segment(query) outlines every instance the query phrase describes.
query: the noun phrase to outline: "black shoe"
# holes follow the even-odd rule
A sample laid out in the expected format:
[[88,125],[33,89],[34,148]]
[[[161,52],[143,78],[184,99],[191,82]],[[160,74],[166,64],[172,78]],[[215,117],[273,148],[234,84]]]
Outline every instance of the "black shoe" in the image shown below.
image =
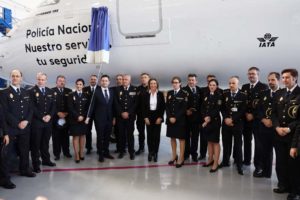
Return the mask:
[[114,159],[114,157],[112,155],[108,154],[104,154],[104,158],[110,159]]
[[188,160],[190,156],[188,155],[184,155],[184,160]]
[[263,170],[261,169],[255,169],[255,171],[253,173],[253,177],[259,178],[264,177]]
[[206,156],[204,155],[200,155],[198,158],[198,160],[202,160],[206,158]]
[[178,158],[177,154],[174,160],[170,160],[168,163],[168,165],[173,165],[176,161],[177,163]]
[[135,158],[135,154],[133,153],[131,154],[130,155],[130,160],[134,160]]
[[47,162],[42,162],[43,167],[44,166],[48,166],[52,167],[56,166],[56,163],[49,161]]
[[148,155],[148,160],[149,162],[152,161],[152,154],[150,152]]
[[243,161],[243,165],[248,166],[252,165],[251,164],[250,160],[249,162],[247,161]]
[[1,186],[4,188],[8,189],[12,189],[16,188],[16,185],[9,180],[8,180],[6,181],[5,181],[2,183],[0,185]]
[[193,163],[194,162],[198,162],[198,160],[197,155],[196,155],[192,156]]
[[156,162],[157,162],[158,156],[158,154],[156,152],[153,156],[153,161]]
[[283,187],[277,187],[279,188],[274,188],[273,191],[275,193],[280,193],[278,194],[287,193],[289,192],[287,188]]
[[72,155],[69,153],[63,155],[68,158],[72,158]]
[[91,154],[91,149],[87,149],[86,154],[89,154],[87,155]]
[[184,164],[184,160],[182,163],[178,163],[176,164],[176,168],[181,168]]
[[300,200],[300,195],[296,194],[294,194],[290,193],[287,197],[287,200]]
[[204,167],[208,167],[212,165],[213,165],[214,161],[213,160],[209,163],[207,163],[202,166]]
[[238,174],[240,175],[244,175],[244,173],[242,167],[237,167]]
[[124,153],[119,153],[118,158],[121,159],[124,157]]
[[222,162],[219,167],[221,168],[225,167],[229,167],[230,165],[230,164],[226,162]]
[[139,155],[144,152],[144,148],[139,148],[138,151],[135,152],[135,155]]
[[80,163],[80,158],[79,160],[75,160],[75,163],[78,163],[76,164]]
[[214,172],[218,171],[219,167],[218,165],[216,169],[212,169],[212,167],[209,172],[212,173],[216,173]]
[[54,160],[57,160],[55,161],[60,160],[60,156],[55,156]]
[[103,161],[104,163],[104,157],[101,155],[99,155],[99,157],[98,161],[102,163]]
[[114,153],[119,153],[119,150],[115,150]]
[[80,161],[81,159],[82,161],[86,158],[84,157],[80,157]]
[[26,172],[21,172],[20,175],[22,176],[29,177],[32,178],[30,177],[35,177],[36,175],[36,174],[30,171]]
[[33,167],[33,172],[38,173],[42,172],[41,171],[40,167]]

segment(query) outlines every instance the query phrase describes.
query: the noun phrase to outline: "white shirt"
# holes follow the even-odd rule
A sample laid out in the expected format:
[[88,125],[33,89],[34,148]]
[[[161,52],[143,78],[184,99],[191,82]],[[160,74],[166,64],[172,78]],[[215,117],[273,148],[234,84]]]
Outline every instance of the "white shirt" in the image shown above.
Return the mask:
[[287,88],[287,91],[290,91],[292,94],[293,90],[297,87],[297,84],[296,84],[290,89]]
[[253,89],[255,87],[258,82],[258,80],[254,83],[250,83],[250,89],[252,84],[253,85]]
[[154,111],[155,109],[156,111],[157,105],[157,90],[154,94],[150,92],[150,110]]
[[109,90],[109,88],[105,88],[101,87],[102,91],[102,92],[105,98],[105,90],[107,90],[108,99],[110,97]]
[[10,86],[17,92],[17,89],[20,89],[20,87],[17,87],[13,85]]

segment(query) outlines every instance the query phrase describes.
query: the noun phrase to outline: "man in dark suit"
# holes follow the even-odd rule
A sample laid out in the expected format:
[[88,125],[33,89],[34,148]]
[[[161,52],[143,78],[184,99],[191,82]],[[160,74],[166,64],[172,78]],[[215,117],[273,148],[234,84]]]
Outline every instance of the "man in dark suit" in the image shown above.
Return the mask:
[[53,117],[53,131],[52,135],[53,149],[53,153],[55,157],[55,160],[59,160],[61,151],[62,151],[64,155],[68,158],[72,157],[70,153],[69,146],[69,133],[68,114],[68,110],[67,103],[69,94],[73,91],[70,89],[65,87],[66,80],[64,75],[58,75],[56,81],[56,87],[52,88],[52,89],[54,93],[54,99],[56,106],[56,112],[54,116]]
[[271,118],[272,108],[273,101],[275,94],[279,89],[280,74],[276,72],[271,72],[268,76],[268,83],[270,89],[264,91],[260,93],[260,97],[258,105],[258,119],[260,120],[259,127],[259,132],[258,137],[262,145],[262,149],[259,163],[261,164],[262,173],[256,175],[256,177],[263,177],[270,178],[272,174],[273,158],[273,145],[274,137],[276,133],[272,124]]
[[99,154],[99,162],[104,162],[104,158],[113,159],[115,158],[109,153],[109,138],[112,128],[113,122],[116,120],[113,120],[113,111],[114,93],[113,89],[109,88],[110,81],[108,75],[102,75],[100,79],[100,87],[97,87],[95,91],[93,100],[92,101],[90,109],[90,113],[88,113],[88,118],[86,122],[88,122],[89,118],[94,115],[95,124],[97,135],[97,150]]
[[243,176],[242,161],[242,135],[244,120],[246,109],[247,98],[246,94],[239,90],[239,76],[232,76],[229,80],[229,90],[225,90],[223,96],[224,94],[224,102],[222,110],[223,119],[224,121],[222,130],[223,152],[223,159],[220,167],[227,167],[231,164],[229,164],[232,148],[232,136],[234,139],[234,153],[233,151],[234,158],[237,168],[238,173]]
[[[115,142],[116,144],[116,148],[115,153],[119,153],[119,149],[120,149],[118,141],[119,132],[117,124],[118,124],[117,119],[116,117],[115,125],[114,123],[112,133],[110,139],[111,142]],[[123,75],[121,74],[117,74],[115,77],[116,85],[110,88],[112,88],[114,92],[114,94],[116,93],[116,89],[121,86],[123,85]]]
[[40,156],[42,160],[42,165],[51,166],[56,166],[55,162],[54,164],[50,159],[49,146],[49,142],[51,137],[52,131],[52,119],[56,111],[54,99],[54,93],[50,88],[46,87],[47,77],[46,73],[39,72],[37,75],[37,85],[30,89],[29,91],[33,104],[33,111],[34,111],[33,115],[31,135],[30,143],[32,163],[33,169],[37,174],[41,172],[40,166],[41,162],[40,161]]
[[127,75],[123,75],[123,86],[119,87],[116,89],[115,100],[115,107],[119,130],[119,138],[120,152],[118,158],[123,158],[126,144],[126,140],[127,138],[128,146],[128,150],[130,155],[130,159],[133,160],[135,159],[134,142],[134,124],[136,116],[136,109],[138,98],[137,92],[137,88],[135,86],[131,85],[131,76],[126,74]]
[[[191,154],[193,162],[197,162],[198,160],[198,152],[197,154],[199,139],[200,126],[199,126],[201,119],[201,111],[200,113],[201,105],[201,88],[196,85],[197,83],[197,75],[195,74],[189,74],[188,77],[188,85],[182,89],[188,93],[188,104],[186,113],[187,117],[187,128],[185,144],[185,159],[188,159]],[[204,143],[203,139],[207,142],[205,138],[204,138],[202,133],[202,137],[200,137],[200,142]]]
[[145,142],[145,122],[143,117],[142,108],[142,100],[147,92],[148,92],[148,82],[150,78],[150,75],[147,73],[143,73],[140,75],[140,79],[141,85],[137,87],[138,96],[137,115],[136,125],[139,135],[138,133],[139,144],[139,148],[137,152],[134,154],[138,155],[144,152]]
[[[89,102],[91,102],[92,97],[95,90],[97,86],[97,83],[98,79],[97,75],[91,75],[89,81],[89,83],[90,85],[83,88],[83,92],[87,94],[89,98]],[[87,154],[90,154],[92,149],[92,129],[94,118],[92,115],[91,118],[90,118],[86,134],[86,144]]]
[[16,147],[20,160],[19,168],[21,176],[33,177],[37,176],[32,171],[29,166],[29,156],[30,134],[30,124],[32,120],[33,110],[32,106],[32,102],[28,91],[20,87],[22,79],[22,73],[18,70],[13,70],[11,73],[11,84],[8,88],[4,89],[1,93],[1,102],[3,106],[4,110],[6,114],[6,120],[8,127],[8,131],[11,140],[10,144],[12,147]]
[[260,95],[264,90],[269,89],[267,85],[259,81],[259,74],[260,70],[256,67],[250,67],[248,70],[248,78],[250,83],[244,84],[242,87],[242,91],[246,93],[247,95],[248,102],[246,114],[245,128],[243,132],[244,142],[244,159],[243,164],[247,165],[251,165],[252,143],[252,133],[254,136],[255,141],[254,150],[254,162],[255,170],[252,176],[260,176],[263,172],[262,168],[261,163],[259,163],[262,152],[262,148],[260,138],[258,137],[259,121],[257,114],[258,113],[257,104],[259,100]]
[[284,69],[281,73],[282,81],[285,86],[285,88],[279,90],[275,95],[272,113],[272,122],[277,134],[276,133],[274,144],[276,155],[276,172],[278,180],[278,187],[273,190],[276,193],[285,193],[289,191],[288,200],[300,200],[300,191],[299,185],[296,184],[299,178],[297,175],[299,175],[297,166],[299,166],[299,159],[294,159],[289,156],[293,135],[295,131],[297,123],[297,118],[299,110],[298,108],[300,105],[300,88],[297,84],[298,75],[298,71],[295,69]]

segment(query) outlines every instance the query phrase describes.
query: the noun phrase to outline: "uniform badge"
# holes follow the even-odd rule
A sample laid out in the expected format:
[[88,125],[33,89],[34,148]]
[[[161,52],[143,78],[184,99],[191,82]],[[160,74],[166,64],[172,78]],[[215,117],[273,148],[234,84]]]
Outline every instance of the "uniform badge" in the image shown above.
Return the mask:
[[222,105],[222,100],[218,100],[217,103],[218,105]]
[[39,97],[39,93],[37,91],[36,96],[37,97]]
[[12,93],[10,93],[10,98],[13,98],[14,97]]
[[120,91],[120,97],[122,95],[122,91]]
[[295,119],[296,119],[299,106],[300,105],[292,105],[294,106],[290,106],[288,110],[288,114],[290,118]]
[[57,94],[55,91],[54,93],[55,97]]
[[73,98],[74,102],[76,99],[74,95]]
[[267,99],[266,95],[263,100],[266,101]]
[[207,101],[207,97],[205,97],[204,101]]
[[228,101],[228,97],[226,97],[225,101],[227,102]]
[[171,99],[171,95],[169,95],[168,99]]
[[268,108],[265,113],[265,115],[269,118],[271,118],[272,110],[272,108]]
[[283,97],[280,97],[279,101],[282,101],[283,99]]

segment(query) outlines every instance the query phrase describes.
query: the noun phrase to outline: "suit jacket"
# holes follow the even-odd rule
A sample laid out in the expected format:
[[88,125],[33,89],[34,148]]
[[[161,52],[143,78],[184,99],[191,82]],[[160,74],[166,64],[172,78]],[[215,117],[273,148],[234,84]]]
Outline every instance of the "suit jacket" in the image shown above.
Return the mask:
[[75,90],[75,92],[70,93],[68,98],[68,102],[69,118],[70,124],[74,124],[78,123],[78,117],[80,116],[84,116],[82,117],[86,118],[89,106],[89,97],[87,93],[82,92],[82,94],[80,98],[78,94]]
[[174,90],[172,90],[168,91],[167,95],[166,106],[166,113],[167,117],[166,120],[166,124],[170,124],[170,122],[169,120],[171,117],[175,117],[176,119],[175,125],[176,124],[184,125],[186,122],[186,113],[188,102],[188,93],[184,90],[180,89],[176,95],[174,94]]
[[[50,88],[46,87],[45,88],[45,95],[41,92],[38,86],[35,86],[29,90],[30,95],[33,103],[33,112],[34,110],[32,124],[38,127],[51,126],[52,126],[52,119],[56,111],[56,106],[54,100],[54,93]],[[42,118],[47,115],[51,115],[51,120],[47,123],[42,120]]]
[[137,109],[136,107],[137,111],[137,115],[143,117],[143,112],[142,114],[143,109],[143,105],[142,102],[144,98],[144,97],[148,92],[148,87],[144,87],[143,85],[139,85],[137,88],[138,100]]
[[258,82],[252,90],[250,89],[251,85],[250,83],[244,84],[241,89],[245,94],[246,92],[248,104],[247,105],[247,113],[252,113],[256,119],[258,114],[258,110],[257,108],[260,96],[262,92],[268,89],[268,85],[265,84],[259,81]]
[[124,112],[128,112],[131,119],[135,119],[136,114],[136,110],[138,103],[138,97],[137,88],[134,86],[130,85],[129,89],[126,92],[123,86],[118,87],[116,88],[115,99],[115,108],[117,117],[121,117],[121,113]]
[[21,121],[26,120],[30,123],[31,123],[33,114],[33,110],[32,103],[29,93],[29,92],[22,88],[20,88],[21,93],[19,96],[16,92],[10,85],[9,87],[1,91],[0,99],[3,106],[4,111],[6,114],[6,119],[8,130],[8,134],[11,135],[17,135],[22,134],[29,133],[30,129],[29,130],[29,125],[24,129],[20,129],[19,130],[18,125]]
[[294,133],[297,125],[298,106],[300,105],[300,87],[296,85],[296,87],[291,94],[287,98],[287,89],[285,88],[278,90],[275,95],[274,100],[272,111],[272,120],[273,126],[274,128],[279,127],[289,127],[291,130],[291,132],[283,137],[276,134],[276,139],[287,142],[291,142],[293,133]]
[[191,89],[188,85],[185,87],[181,89],[185,90],[188,94],[188,97],[187,110],[190,109],[192,109],[192,115],[188,116],[187,117],[188,121],[192,123],[200,123],[201,121],[201,105],[203,97],[202,95],[201,88],[197,86],[196,85],[196,90],[195,95],[192,91]]
[[94,124],[99,125],[101,125],[101,122],[112,122],[113,118],[113,110],[114,96],[114,92],[112,88],[108,88],[107,90],[109,91],[109,100],[110,101],[106,102],[105,95],[103,92],[101,87],[97,87],[94,94],[94,97],[91,103],[90,111],[88,115],[90,118],[93,114],[96,123]]
[[142,100],[142,108],[143,118],[151,118],[151,112],[154,112],[152,116],[152,118],[156,118],[153,120],[156,120],[157,118],[161,118],[163,123],[164,119],[165,105],[165,101],[163,93],[160,91],[158,91],[157,94],[157,106],[155,111],[151,111],[150,108],[150,96],[151,96],[149,92],[145,93]]
[[273,97],[271,95],[271,90],[270,89],[263,91],[260,95],[259,101],[257,106],[258,113],[257,117],[260,121],[264,118],[267,119],[271,119],[272,111],[273,100],[275,95],[275,93]]
[[213,94],[215,95],[210,95],[210,92],[206,93],[203,97],[204,98],[202,103],[201,106],[201,118],[204,120],[205,117],[208,116],[212,119],[210,120],[220,120],[221,119],[220,114],[222,106],[223,99],[222,92],[221,94],[218,90]]
[[230,90],[225,90],[223,96],[223,104],[222,111],[223,119],[228,118],[232,118],[234,126],[235,127],[237,126],[242,128],[245,117],[245,115],[247,108],[247,97],[245,93],[240,90],[238,90],[238,91],[234,98],[231,97],[231,93]]
[[[54,93],[54,100],[56,107],[56,113],[53,117],[53,124],[56,125],[57,125],[57,120],[58,122],[59,118],[57,114],[59,112],[67,112],[68,114],[68,105],[67,107],[68,101],[68,97],[72,90],[68,88],[63,88],[63,92],[60,92],[58,88],[56,87],[52,88],[52,89]],[[67,126],[67,122],[66,124],[63,126]],[[66,122],[68,121],[66,118]],[[65,117],[68,118],[68,117],[69,116]]]

